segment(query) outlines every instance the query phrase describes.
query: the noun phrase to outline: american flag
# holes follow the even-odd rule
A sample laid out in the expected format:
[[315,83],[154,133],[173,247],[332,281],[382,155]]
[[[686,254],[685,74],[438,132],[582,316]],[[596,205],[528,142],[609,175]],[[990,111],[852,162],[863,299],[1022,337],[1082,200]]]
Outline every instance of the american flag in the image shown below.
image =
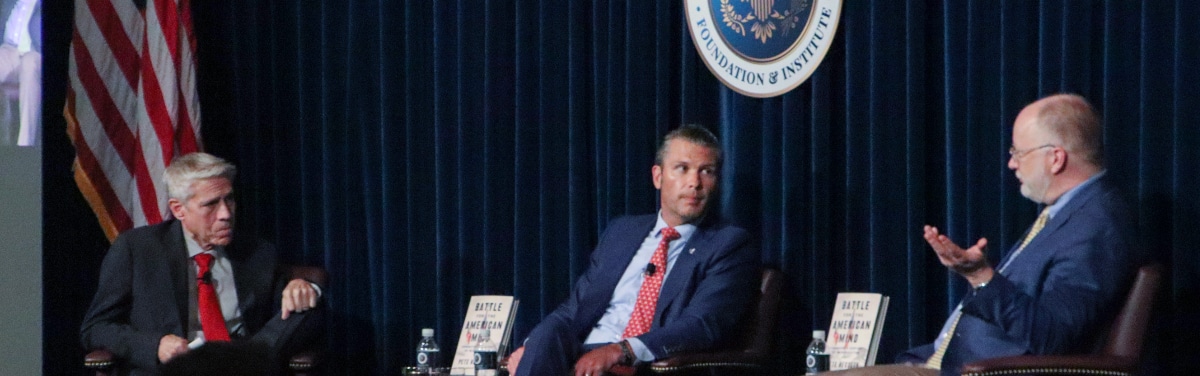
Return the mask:
[[132,0],[76,0],[69,66],[70,85],[64,113],[68,123],[68,133],[77,151],[73,169],[77,184],[97,216],[110,241],[120,233],[131,228],[160,222],[168,215],[162,173],[173,157],[200,150],[200,112],[195,79],[195,36],[193,32],[189,0],[146,0],[143,7]]

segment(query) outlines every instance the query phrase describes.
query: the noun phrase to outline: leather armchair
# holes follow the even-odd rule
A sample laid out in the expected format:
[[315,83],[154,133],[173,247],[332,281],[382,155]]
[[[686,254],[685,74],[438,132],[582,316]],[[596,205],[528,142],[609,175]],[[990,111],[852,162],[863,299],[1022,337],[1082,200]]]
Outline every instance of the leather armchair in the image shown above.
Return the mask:
[[[117,361],[112,353],[106,349],[95,349],[84,355],[84,368],[98,376],[107,376],[112,374]],[[303,376],[315,371],[319,358],[317,352],[309,350],[294,354],[289,360],[287,369],[292,375]],[[306,266],[290,266],[290,272],[293,279],[297,278],[304,279],[317,284],[323,288],[327,288],[328,273],[322,268]]]
[[1092,354],[1082,355],[1040,356],[1027,355],[989,359],[965,365],[962,371],[964,375],[974,376],[1032,374],[1111,375],[1134,375],[1137,371],[1146,329],[1151,314],[1155,296],[1161,281],[1162,265],[1152,264],[1140,268],[1123,307],[1114,320],[1104,345]]
[[741,324],[740,336],[734,340],[733,345],[726,349],[708,352],[685,354],[653,362],[648,369],[656,374],[689,374],[693,373],[732,374],[762,373],[770,372],[773,359],[772,353],[781,296],[782,274],[779,270],[764,268],[760,288],[760,298],[757,305],[748,313],[746,321]]

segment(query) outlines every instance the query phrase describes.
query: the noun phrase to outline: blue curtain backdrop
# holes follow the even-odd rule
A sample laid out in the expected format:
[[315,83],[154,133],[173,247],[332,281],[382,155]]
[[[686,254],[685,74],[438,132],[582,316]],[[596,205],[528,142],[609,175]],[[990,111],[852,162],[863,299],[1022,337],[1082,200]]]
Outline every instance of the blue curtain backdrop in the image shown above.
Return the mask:
[[[519,339],[564,298],[608,220],[622,214],[655,212],[657,200],[649,174],[657,141],[681,122],[708,124],[726,144],[719,213],[759,235],[763,259],[785,271],[792,295],[784,344],[806,342],[806,328],[825,328],[838,291],[878,291],[892,298],[880,352],[881,362],[910,346],[931,340],[967,286],[941,266],[918,234],[922,224],[935,224],[961,244],[987,236],[995,262],[1037,216],[1006,165],[1012,121],[1022,106],[1044,95],[1069,90],[1091,99],[1106,119],[1107,166],[1137,203],[1148,246],[1170,267],[1149,352],[1152,373],[1190,370],[1200,330],[1200,309],[1196,308],[1200,211],[1199,145],[1200,3],[1189,1],[847,1],[831,51],[812,78],[787,96],[752,100],[723,87],[703,65],[689,39],[681,1],[323,1],[197,1],[194,12],[198,37],[204,134],[207,150],[239,164],[240,229],[274,240],[290,262],[325,266],[334,281],[325,289],[331,319],[327,332],[330,363],[360,373],[394,374],[410,363],[420,327],[434,327],[444,350],[453,348],[469,295],[510,293],[522,300],[514,335]],[[71,4],[48,5],[47,46],[46,219],[46,374],[76,372],[79,353],[77,331],[107,245],[70,179],[70,151],[60,117]]]

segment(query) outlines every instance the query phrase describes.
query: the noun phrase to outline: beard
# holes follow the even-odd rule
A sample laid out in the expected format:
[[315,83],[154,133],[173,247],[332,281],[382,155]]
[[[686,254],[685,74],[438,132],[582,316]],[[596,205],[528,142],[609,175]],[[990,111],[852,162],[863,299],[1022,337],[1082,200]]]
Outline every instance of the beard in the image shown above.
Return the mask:
[[1025,197],[1036,203],[1044,203],[1045,198],[1050,186],[1050,180],[1047,175],[1043,173],[1040,179],[1034,179],[1033,181],[1023,180],[1020,189],[1021,194]]

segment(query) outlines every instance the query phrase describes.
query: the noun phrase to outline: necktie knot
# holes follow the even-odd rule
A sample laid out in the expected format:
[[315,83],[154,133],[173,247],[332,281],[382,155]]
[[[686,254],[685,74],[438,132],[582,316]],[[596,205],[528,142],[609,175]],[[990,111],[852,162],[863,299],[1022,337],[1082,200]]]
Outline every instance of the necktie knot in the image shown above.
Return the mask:
[[681,236],[678,231],[671,227],[664,227],[662,230],[663,241],[668,242],[675,240],[680,238]]
[[211,267],[214,257],[212,254],[206,253],[201,253],[194,256],[194,259],[197,264],[198,268],[198,274],[202,275],[209,271]]
[[1021,250],[1035,238],[1045,226],[1048,220],[1049,212],[1049,207],[1042,210],[1032,226],[1026,237],[1022,241],[1018,249]]

